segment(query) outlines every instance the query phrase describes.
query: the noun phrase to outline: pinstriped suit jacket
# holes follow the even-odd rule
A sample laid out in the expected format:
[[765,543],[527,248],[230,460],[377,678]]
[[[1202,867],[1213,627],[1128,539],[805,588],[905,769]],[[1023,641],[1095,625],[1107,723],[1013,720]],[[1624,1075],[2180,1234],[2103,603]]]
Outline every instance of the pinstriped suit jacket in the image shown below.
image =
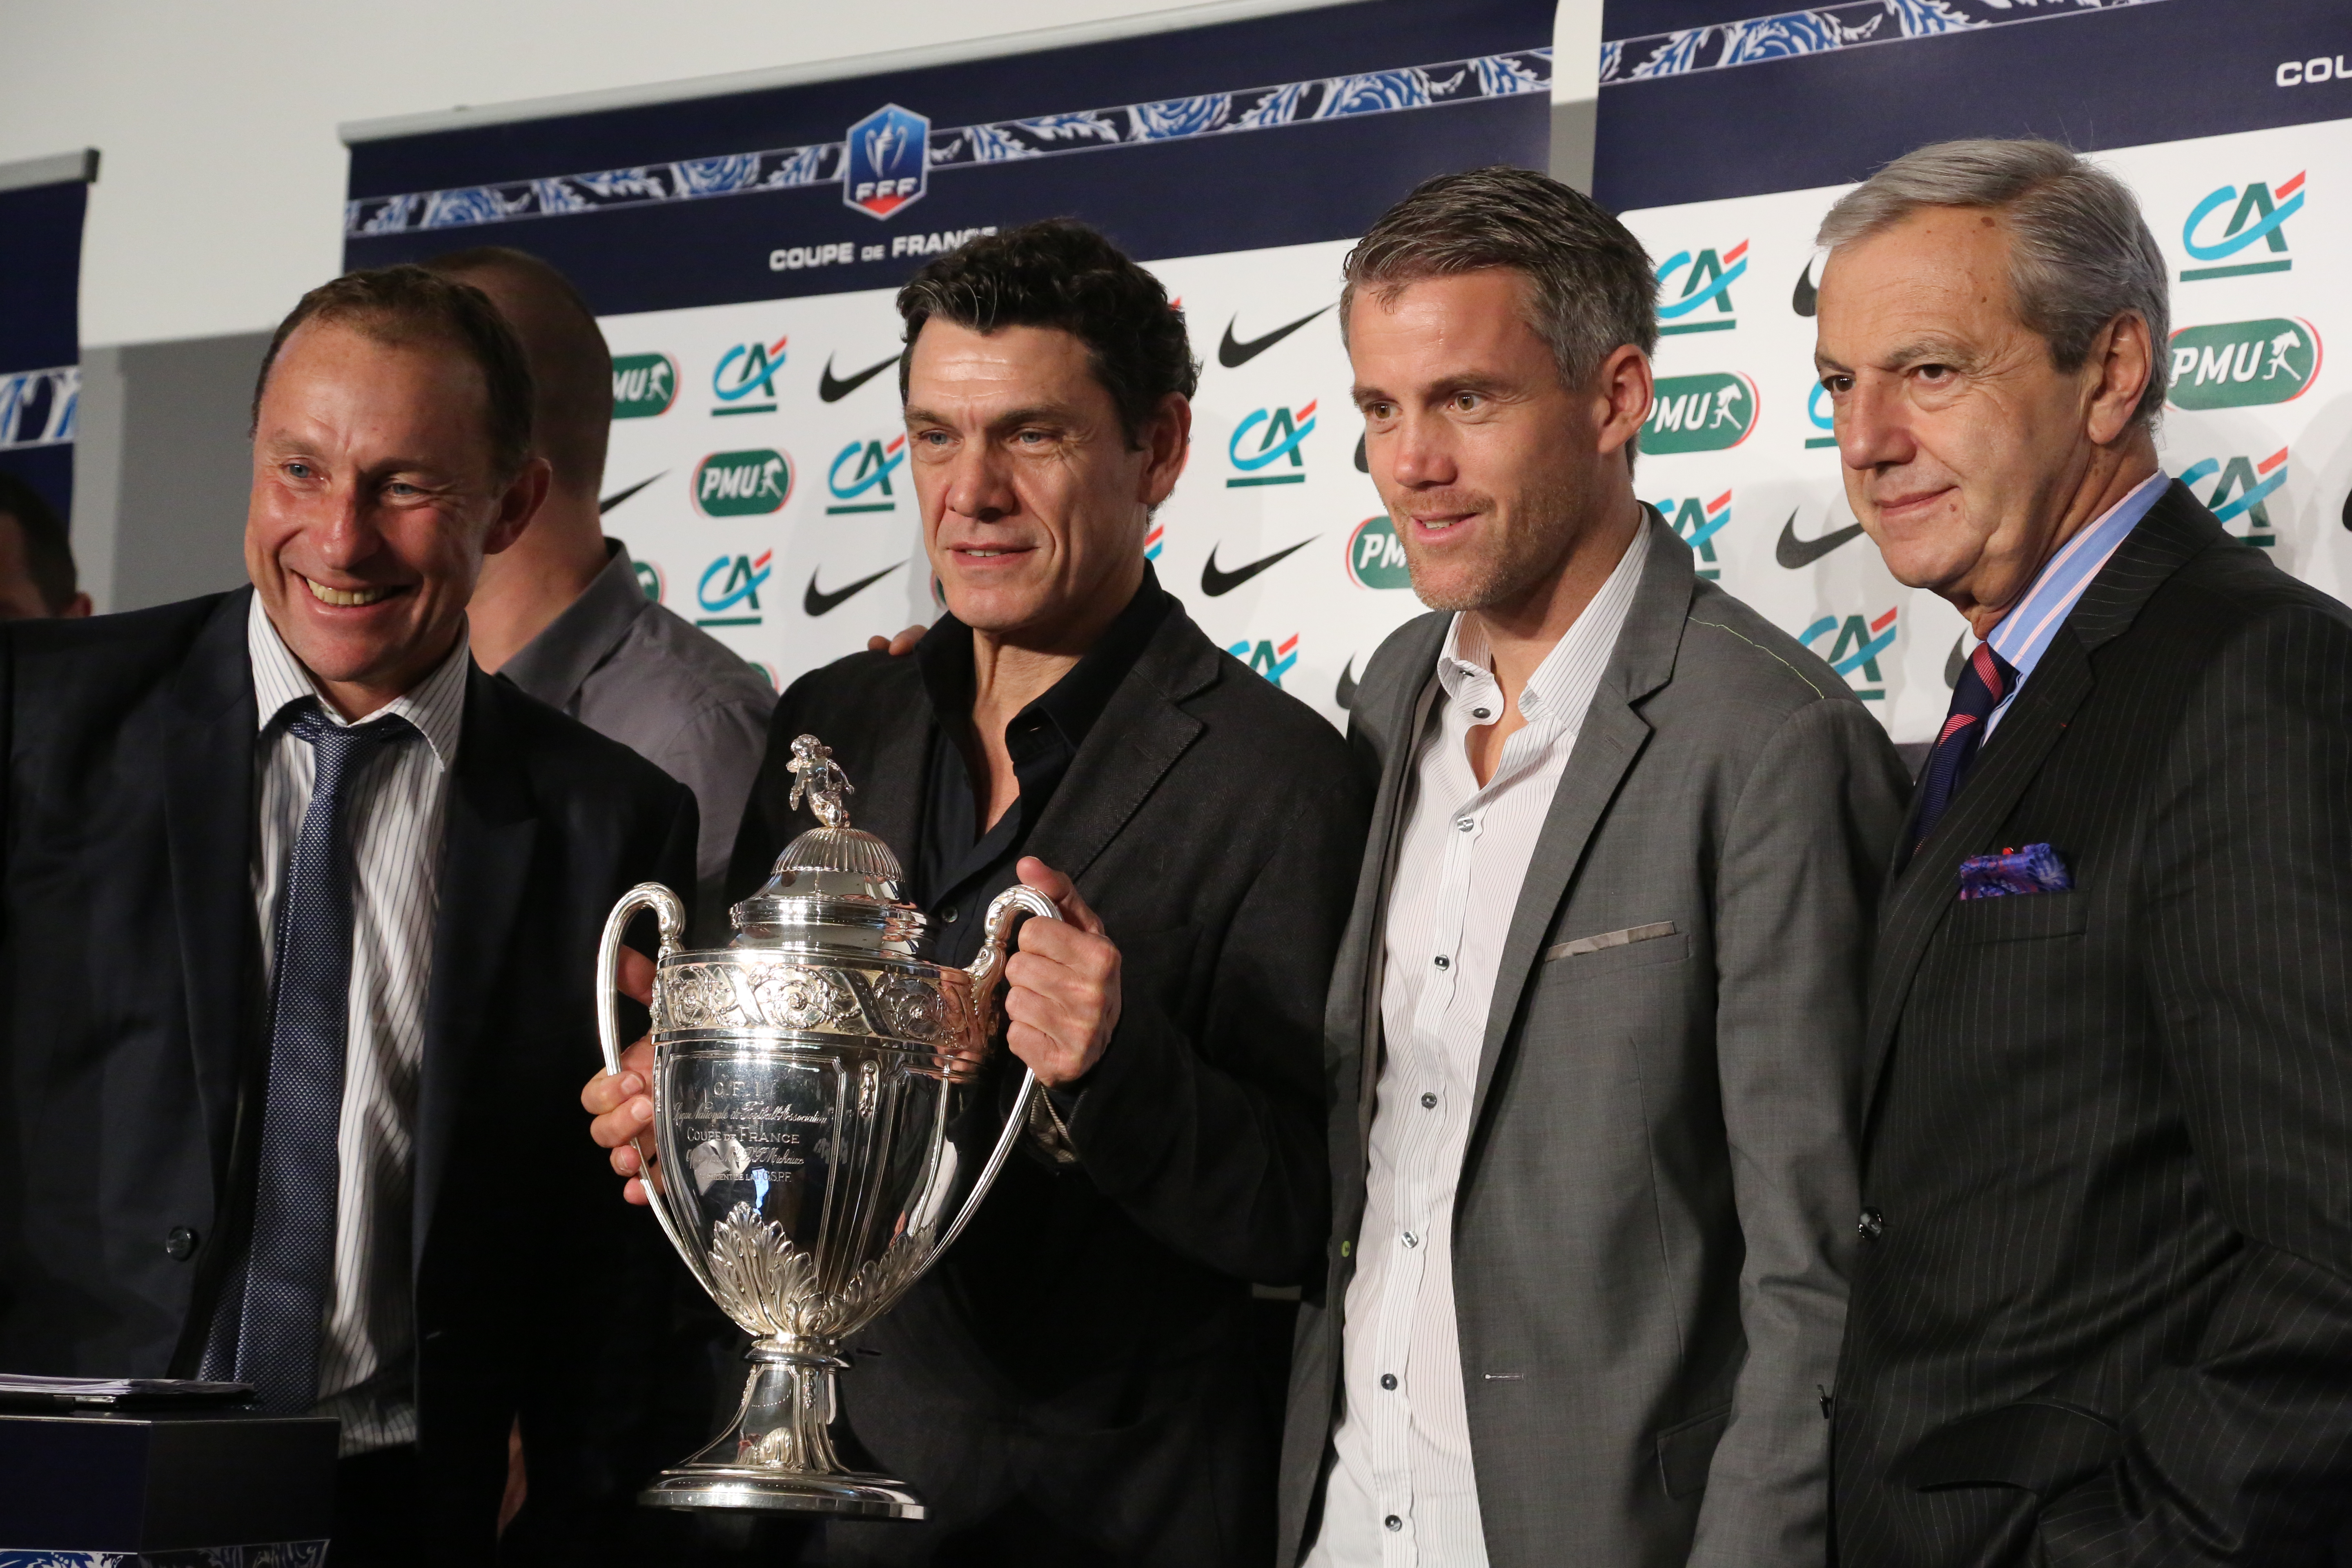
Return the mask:
[[[2352,613],[2236,541],[2177,482],[2119,548],[2061,631],[1943,819],[1885,899],[1865,1057],[1863,1203],[1884,1222],[1862,1247],[1836,1398],[1835,1509],[1843,1561],[1858,1568],[1995,1564],[2294,1563],[2327,1561],[2324,1538],[2352,1489]],[[1964,855],[2045,840],[2070,866],[2073,891],[1960,903],[1954,897]]]

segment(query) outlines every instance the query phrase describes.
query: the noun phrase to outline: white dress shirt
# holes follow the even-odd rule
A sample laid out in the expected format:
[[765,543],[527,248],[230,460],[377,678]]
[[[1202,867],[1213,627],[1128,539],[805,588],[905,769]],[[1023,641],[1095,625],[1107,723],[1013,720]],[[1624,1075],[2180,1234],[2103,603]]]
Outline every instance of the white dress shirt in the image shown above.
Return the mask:
[[[418,733],[369,750],[349,778],[345,816],[353,856],[353,944],[344,1076],[338,1139],[340,1173],[333,1272],[319,1351],[320,1412],[342,1420],[341,1450],[347,1456],[415,1441],[411,1257],[415,1123],[449,777],[457,757],[470,656],[463,631],[455,649],[417,688],[378,711],[401,715]],[[275,913],[314,779],[313,750],[287,731],[285,710],[317,693],[307,671],[287,647],[256,595],[248,619],[248,647],[259,721],[257,747],[258,833],[251,879],[267,979],[274,965]],[[320,710],[331,722],[344,722],[321,697]]]
[[1582,614],[1529,678],[1518,699],[1525,726],[1508,738],[1490,780],[1481,788],[1467,761],[1470,731],[1497,720],[1505,705],[1480,627],[1457,615],[1438,659],[1439,691],[1414,762],[1413,786],[1386,910],[1381,1013],[1384,1038],[1356,1271],[1345,1295],[1342,1411],[1321,1525],[1307,1568],[1480,1568],[1486,1562],[1454,1311],[1451,1232],[1454,1201],[1498,963],[1529,859],[1638,586],[1647,550],[1643,531]]

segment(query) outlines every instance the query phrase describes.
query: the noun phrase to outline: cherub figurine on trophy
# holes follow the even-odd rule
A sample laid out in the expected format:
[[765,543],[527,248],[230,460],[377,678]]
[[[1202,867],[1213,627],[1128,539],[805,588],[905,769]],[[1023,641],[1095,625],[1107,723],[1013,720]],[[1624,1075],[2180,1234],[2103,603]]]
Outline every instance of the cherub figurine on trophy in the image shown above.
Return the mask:
[[620,1043],[614,989],[621,936],[637,910],[652,910],[661,931],[652,1007],[654,1123],[659,1163],[648,1182],[654,1215],[711,1297],[754,1339],[751,1373],[737,1420],[707,1448],[659,1477],[641,1499],[651,1505],[817,1511],[866,1517],[921,1519],[922,1501],[904,1481],[844,1469],[830,1436],[841,1342],[891,1305],[952,1241],[982,1200],[1025,1121],[1034,1078],[1027,1074],[983,1163],[957,1140],[993,1033],[990,1008],[1013,921],[1023,913],[1059,918],[1044,894],[1015,885],[989,906],[985,944],[969,971],[921,962],[914,952],[925,919],[901,894],[901,867],[883,841],[851,826],[843,799],[854,787],[814,735],[793,742],[792,805],[806,803],[822,826],[801,834],[778,858],[767,884],[730,910],[737,935],[724,950],[677,951],[685,911],[676,893],[656,882],[632,889],[608,916],[599,957],[600,1030],[607,1070],[618,1071]]

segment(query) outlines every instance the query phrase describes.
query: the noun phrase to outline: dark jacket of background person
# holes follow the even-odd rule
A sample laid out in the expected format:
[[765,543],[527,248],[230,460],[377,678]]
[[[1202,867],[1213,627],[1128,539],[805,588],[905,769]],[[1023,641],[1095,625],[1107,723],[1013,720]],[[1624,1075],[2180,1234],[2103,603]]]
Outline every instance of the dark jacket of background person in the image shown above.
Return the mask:
[[[253,1187],[268,1040],[252,877],[257,711],[247,640],[249,589],[128,615],[0,628],[0,739],[6,759],[0,847],[0,1367],[30,1373],[191,1375]],[[577,1136],[577,1080],[594,1057],[593,962],[604,911],[636,880],[691,880],[697,822],[691,795],[638,757],[473,669],[449,799],[417,1110],[414,1226],[420,1466],[432,1562],[488,1561],[507,1467],[507,1433],[519,1413],[530,1458],[532,1509],[577,1519],[625,1495],[646,1470],[608,1380],[590,1400],[595,1347],[656,1306],[662,1260],[613,1191],[604,1159]]]
[[[1872,1568],[2015,1563],[2297,1563],[2325,1560],[2324,1532],[2352,1500],[2352,611],[2276,570],[2174,483],[2090,584],[1931,835],[1889,885],[1876,960],[1866,1058],[1862,1248],[1836,1398],[1836,1509],[1842,1561]],[[2065,860],[2073,890],[1959,902],[1955,896],[1962,857],[2045,841]]]
[[[1902,812],[1907,784],[1885,731],[1824,664],[1712,584],[1696,579],[1689,549],[1648,509],[1645,573],[1550,806],[1520,889],[1488,1016],[1454,1217],[1453,1271],[1465,1401],[1486,1559],[1497,1568],[1821,1561],[1828,1455],[1820,1387],[1831,1380],[1843,1319],[1854,1190],[1852,1121],[1873,894]],[[1389,890],[1450,616],[1411,621],[1382,644],[1358,686],[1350,737],[1380,770],[1370,849],[1331,986],[1328,1027],[1334,1227],[1325,1273],[1301,1312],[1282,1474],[1282,1563],[1297,1562],[1313,1537],[1339,1408],[1343,1314],[1367,1199],[1367,1159],[1383,1040],[1381,1003]]]
[[[1246,1564],[1270,1557],[1279,1388],[1268,1376],[1256,1283],[1295,1284],[1317,1270],[1328,1222],[1319,1037],[1325,988],[1362,846],[1367,792],[1339,733],[1217,648],[1174,607],[1111,694],[1027,840],[1026,850],[1072,878],[1120,950],[1123,1006],[1115,1035],[1065,1118],[1080,1163],[1058,1167],[1032,1151],[1011,1160],[965,1235],[907,1299],[866,1330],[839,1386],[847,1421],[876,1462],[925,1490],[935,1510],[929,1524],[834,1525],[827,1561],[1063,1561],[1058,1552],[1108,1552],[1116,1562]],[[730,878],[738,898],[763,879],[775,853],[812,819],[787,807],[789,745],[804,731],[827,742],[855,786],[852,818],[914,865],[930,750],[944,744],[917,659],[860,653],[796,681],[780,702]],[[1020,1499],[983,1518],[956,1517],[960,1494]]]

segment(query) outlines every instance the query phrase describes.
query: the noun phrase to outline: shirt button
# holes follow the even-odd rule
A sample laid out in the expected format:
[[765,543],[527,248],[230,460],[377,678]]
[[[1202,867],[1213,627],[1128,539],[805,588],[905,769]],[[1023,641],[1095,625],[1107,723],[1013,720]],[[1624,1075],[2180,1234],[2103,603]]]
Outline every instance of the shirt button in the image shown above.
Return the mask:
[[1402,1234],[1402,1244],[1409,1249],[1418,1247],[1418,1238],[1414,1233],[1407,1231]]
[[1858,1234],[1864,1241],[1875,1242],[1882,1236],[1885,1226],[1884,1214],[1874,1208],[1864,1208],[1860,1214],[1857,1226]]
[[1434,958],[1433,962],[1436,967],[1441,970],[1446,970],[1450,968],[1450,959],[1444,955],[1439,955]]
[[1402,1530],[1402,1521],[1400,1517],[1394,1514],[1390,1514],[1383,1520],[1384,1527],[1391,1531],[1398,1531]]
[[1381,1387],[1384,1390],[1392,1391],[1397,1387],[1398,1380],[1394,1373],[1385,1373],[1380,1379]]
[[941,918],[947,923],[953,923],[957,921],[959,910],[953,906],[950,906],[943,912]]
[[1473,830],[1475,826],[1475,818],[1464,817],[1456,821],[1455,825],[1458,830],[1467,833]]
[[1473,717],[1481,721],[1485,721],[1490,718],[1490,709],[1481,707],[1472,710]]
[[1420,1102],[1423,1109],[1434,1109],[1437,1103],[1437,1097],[1433,1091],[1424,1091],[1420,1098]]
[[198,1236],[194,1229],[184,1226],[174,1226],[168,1232],[163,1244],[167,1256],[176,1261],[184,1261],[192,1257],[197,1247]]

